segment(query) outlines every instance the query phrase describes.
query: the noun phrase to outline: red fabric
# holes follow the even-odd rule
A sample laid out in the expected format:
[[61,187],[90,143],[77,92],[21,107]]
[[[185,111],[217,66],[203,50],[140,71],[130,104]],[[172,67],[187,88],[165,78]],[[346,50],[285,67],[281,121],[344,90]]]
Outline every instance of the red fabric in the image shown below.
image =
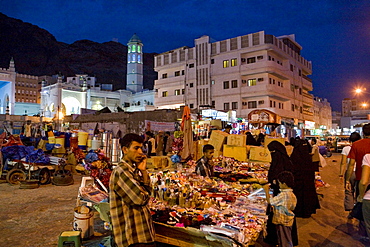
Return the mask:
[[348,155],[348,158],[355,159],[356,163],[356,170],[355,172],[356,176],[356,180],[360,180],[361,178],[362,168],[362,164],[363,156],[368,153],[370,153],[370,139],[368,138],[364,138],[353,143],[350,151]]

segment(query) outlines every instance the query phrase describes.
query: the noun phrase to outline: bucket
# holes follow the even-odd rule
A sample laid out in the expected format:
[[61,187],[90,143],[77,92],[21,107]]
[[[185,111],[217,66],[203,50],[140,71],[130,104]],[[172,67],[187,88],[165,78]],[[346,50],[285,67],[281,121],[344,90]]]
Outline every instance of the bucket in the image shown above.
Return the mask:
[[93,140],[89,139],[87,141],[87,147],[90,148],[92,147],[92,141]]
[[91,149],[94,150],[98,150],[100,147],[101,141],[97,139],[93,139],[92,142]]
[[53,136],[49,136],[48,139],[49,144],[55,144],[56,140],[57,139]]
[[61,137],[56,137],[55,140],[55,144],[59,144],[64,148],[65,141],[65,137],[63,136],[59,136]]
[[93,236],[94,234],[94,220],[93,215],[94,215],[91,209],[91,208],[84,206],[79,206],[74,208],[74,214],[73,229],[76,231],[80,231],[81,233],[81,238],[83,239],[87,239]]
[[87,145],[87,143],[88,133],[86,132],[78,132],[78,145]]

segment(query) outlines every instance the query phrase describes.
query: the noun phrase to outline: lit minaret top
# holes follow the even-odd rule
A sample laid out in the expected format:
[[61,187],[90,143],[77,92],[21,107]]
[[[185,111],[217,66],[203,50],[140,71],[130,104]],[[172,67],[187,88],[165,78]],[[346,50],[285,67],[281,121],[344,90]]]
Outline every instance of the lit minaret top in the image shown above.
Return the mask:
[[143,45],[142,42],[139,37],[135,34],[134,34],[128,42],[127,45],[128,45],[127,66],[127,80],[126,89],[135,93],[143,90],[143,54],[142,49]]

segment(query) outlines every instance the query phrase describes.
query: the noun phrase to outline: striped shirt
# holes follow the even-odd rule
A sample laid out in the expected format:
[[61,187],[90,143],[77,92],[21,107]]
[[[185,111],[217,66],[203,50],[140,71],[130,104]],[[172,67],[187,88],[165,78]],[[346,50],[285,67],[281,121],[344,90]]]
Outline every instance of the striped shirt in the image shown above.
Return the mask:
[[291,226],[293,225],[294,217],[295,216],[293,212],[296,206],[297,200],[295,195],[294,194],[292,189],[280,189],[280,193],[276,196],[270,199],[270,204],[274,207],[273,212],[273,216],[272,223],[278,225]]
[[111,222],[112,222],[114,238],[118,247],[123,247],[138,243],[149,243],[155,241],[155,234],[153,222],[148,204],[151,192],[151,186],[142,184],[142,178],[139,170],[131,166],[123,160],[113,171],[110,178],[109,189]]

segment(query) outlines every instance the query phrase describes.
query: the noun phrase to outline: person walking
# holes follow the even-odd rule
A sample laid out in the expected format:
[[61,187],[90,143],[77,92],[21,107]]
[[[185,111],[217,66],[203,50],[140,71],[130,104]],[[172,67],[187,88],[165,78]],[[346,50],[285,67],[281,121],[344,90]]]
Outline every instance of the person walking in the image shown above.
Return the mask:
[[136,134],[126,134],[120,141],[121,147],[124,155],[122,160],[112,172],[110,179],[109,186],[110,211],[113,230],[114,240],[115,244],[119,247],[155,247],[155,232],[151,214],[148,204],[152,190],[149,174],[146,169],[146,158],[142,150],[143,142],[143,138]]
[[[340,166],[339,177],[342,184],[344,179],[344,175],[347,169],[347,165],[349,161],[348,155],[351,149],[352,144],[356,141],[360,140],[361,138],[360,134],[356,132],[354,132],[350,134],[349,140],[351,144],[350,146],[346,146],[342,149],[341,156],[341,162]],[[355,173],[353,172],[351,177],[349,181],[351,186],[347,190],[345,187],[344,206],[345,211],[351,211],[353,208],[356,200],[355,195]],[[349,214],[348,218],[352,218],[350,214]]]
[[[370,153],[370,124],[365,124],[362,128],[363,135],[363,139],[357,141],[353,143],[350,151],[347,157],[350,159],[345,176],[345,190],[351,190],[351,184],[350,180],[352,176],[354,169],[355,171],[355,197],[358,197],[359,190],[358,186],[361,179],[362,173],[362,164],[363,158],[366,154]],[[364,222],[360,220],[359,227],[359,233],[364,239],[368,240],[369,236],[367,235]]]
[[318,147],[316,139],[312,139],[311,144],[312,147],[310,155],[312,156],[312,163],[315,171],[318,172],[319,170],[320,162],[319,147]]
[[[369,188],[370,176],[370,154],[365,154],[363,158],[362,165],[362,170],[361,179],[358,186],[359,190],[359,194],[357,200],[358,202],[362,202],[362,211],[365,227],[366,232],[369,237],[370,235],[370,192]],[[368,243],[370,242],[368,237],[362,238]]]

